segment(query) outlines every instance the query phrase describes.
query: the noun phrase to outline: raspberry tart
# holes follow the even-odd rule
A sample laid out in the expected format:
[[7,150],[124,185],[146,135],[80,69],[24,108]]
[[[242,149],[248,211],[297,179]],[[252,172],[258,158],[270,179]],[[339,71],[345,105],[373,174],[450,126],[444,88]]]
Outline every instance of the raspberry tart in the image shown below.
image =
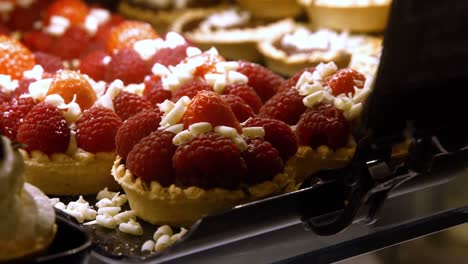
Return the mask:
[[21,156],[18,152],[11,147],[11,142],[6,137],[0,136],[0,205],[2,209],[0,215],[0,262],[18,261],[21,262],[26,261],[33,256],[45,251],[52,242],[56,232],[55,217],[54,208],[50,205],[48,197],[37,188],[28,183],[25,183],[22,175],[23,167]]
[[296,189],[297,185],[287,173],[286,162],[296,152],[297,146],[293,132],[287,125],[280,121],[272,120],[283,125],[283,133],[274,126],[259,122],[256,126],[245,127],[240,124],[231,108],[217,92],[201,90],[191,100],[185,95],[176,102],[165,101],[160,106],[160,112],[153,110],[142,112],[130,119],[119,129],[116,139],[118,155],[112,170],[115,180],[120,184],[127,194],[130,206],[139,217],[153,224],[168,224],[174,226],[189,226],[201,217],[227,209],[239,204]]

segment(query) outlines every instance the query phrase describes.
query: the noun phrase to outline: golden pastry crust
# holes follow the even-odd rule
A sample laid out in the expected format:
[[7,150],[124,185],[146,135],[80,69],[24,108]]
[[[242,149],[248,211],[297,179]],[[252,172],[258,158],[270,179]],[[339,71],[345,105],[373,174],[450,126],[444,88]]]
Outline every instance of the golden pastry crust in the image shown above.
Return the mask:
[[120,188],[111,175],[111,168],[116,155],[114,152],[102,153],[95,154],[79,150],[72,156],[62,153],[53,154],[49,156],[39,151],[33,151],[29,153],[24,150],[20,150],[25,162],[25,167],[24,176],[26,181],[38,187],[45,193],[51,195],[79,195],[94,194],[107,187],[112,190],[117,190]]
[[[296,73],[303,69],[315,66],[321,63],[333,62],[340,68],[347,67],[351,60],[351,54],[344,49],[315,50],[311,51],[299,51],[290,55],[288,52],[279,48],[275,43],[280,42],[284,35],[283,33],[282,35],[258,43],[258,49],[264,58],[268,68],[275,72],[288,77],[292,76]],[[308,30],[300,26],[296,26],[294,30],[303,29]],[[291,33],[289,32],[284,34]]]
[[237,0],[238,4],[244,9],[250,12],[254,16],[258,18],[274,20],[282,19],[287,18],[293,18],[299,15],[303,10],[302,6],[298,4],[297,0],[279,0],[274,1],[268,0],[258,0],[254,1],[250,0]]
[[305,7],[313,27],[328,28],[339,30],[347,30],[355,32],[361,32],[365,33],[376,32],[380,32],[384,31],[387,23],[390,9],[390,0],[383,4],[371,4],[364,6],[357,5],[343,6],[337,6],[330,4],[318,4],[311,0],[298,0]]
[[215,188],[207,190],[193,186],[186,188],[181,188],[174,185],[167,187],[163,187],[159,183],[154,181],[149,185],[133,175],[121,162],[121,158],[117,156],[112,169],[112,173],[115,179],[122,187],[127,195],[130,206],[135,212],[138,217],[153,224],[161,225],[166,224],[173,226],[181,226],[188,227],[205,215],[208,215],[228,209],[240,204],[270,196],[282,192],[286,189],[293,190],[296,185],[291,177],[284,173],[276,175],[273,180],[247,187],[246,189],[229,190],[220,188]]
[[294,24],[293,20],[287,19],[261,26],[250,28],[232,28],[222,29],[200,30],[198,27],[193,30],[186,30],[186,26],[208,17],[216,12],[208,10],[200,10],[195,12],[191,12],[183,15],[175,21],[169,30],[181,33],[197,46],[204,50],[212,47],[216,47],[220,54],[227,59],[234,60],[245,60],[253,62],[259,62],[264,59],[258,50],[257,43],[277,36],[289,31],[293,28]]

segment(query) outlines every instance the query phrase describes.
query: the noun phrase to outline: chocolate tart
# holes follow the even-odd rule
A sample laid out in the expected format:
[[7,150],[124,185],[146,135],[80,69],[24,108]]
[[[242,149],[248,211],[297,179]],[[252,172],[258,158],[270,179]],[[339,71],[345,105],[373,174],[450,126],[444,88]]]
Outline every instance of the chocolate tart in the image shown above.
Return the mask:
[[205,22],[218,16],[222,22],[221,17],[225,14],[233,14],[234,10],[225,10],[221,12],[215,12],[208,10],[199,10],[201,11],[187,13],[183,15],[172,25],[171,30],[181,33],[191,42],[203,50],[208,49],[215,46],[221,55],[230,60],[245,60],[253,62],[261,62],[263,58],[258,49],[257,44],[262,41],[279,36],[284,33],[290,31],[294,26],[293,20],[287,19],[271,23],[263,21],[250,19],[249,14],[244,12],[240,15],[246,20],[236,25],[230,25],[223,28],[219,27],[202,26]]
[[304,27],[298,26],[292,31],[268,40],[263,41],[258,44],[258,49],[265,59],[265,64],[272,70],[284,76],[290,77],[302,69],[315,66],[322,62],[327,63],[333,61],[340,68],[347,67],[351,59],[351,54],[345,49],[346,35],[337,33],[329,30],[320,30],[313,32]]

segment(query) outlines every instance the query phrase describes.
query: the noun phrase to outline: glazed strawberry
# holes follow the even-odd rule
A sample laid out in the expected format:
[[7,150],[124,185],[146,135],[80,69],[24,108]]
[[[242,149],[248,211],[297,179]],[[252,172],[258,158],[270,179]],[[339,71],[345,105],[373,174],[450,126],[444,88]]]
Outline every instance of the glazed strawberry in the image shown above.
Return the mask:
[[116,148],[117,154],[125,160],[128,154],[132,149],[135,144],[148,135],[152,132],[157,130],[162,116],[162,112],[157,108],[145,110],[131,117],[124,122],[117,132],[116,137]]
[[149,39],[154,39],[159,38],[159,36],[149,23],[144,22],[127,20],[118,24],[117,26],[112,29],[108,37],[107,44],[107,50],[111,55],[115,50],[119,50],[126,47],[131,47],[136,42],[140,40]]
[[265,132],[264,139],[269,142],[279,151],[280,155],[284,161],[286,161],[297,152],[298,146],[295,134],[287,124],[281,121],[272,119],[260,118],[252,118],[247,121],[244,127],[253,127],[260,126],[264,128]]
[[80,0],[57,0],[50,4],[46,11],[44,21],[45,24],[48,25],[52,16],[59,16],[64,17],[68,19],[71,25],[83,25],[88,14],[88,8],[84,1]]
[[19,126],[18,131],[17,138],[20,143],[24,144],[26,150],[31,151],[38,150],[46,154],[61,153],[65,152],[68,146],[70,138],[70,130],[67,125],[66,121],[59,109],[52,105],[43,102],[34,106],[24,119],[22,124]]
[[24,71],[32,69],[35,65],[35,61],[34,56],[31,51],[18,41],[10,37],[4,35],[0,35],[0,74],[9,75],[14,79],[18,80],[22,78]]
[[289,89],[282,92],[276,94],[269,100],[263,105],[259,112],[259,116],[262,117],[280,120],[290,125],[294,125],[298,122],[300,115],[307,109],[303,102],[303,96],[300,95],[297,89]]
[[296,85],[299,79],[304,72],[307,71],[311,73],[313,73],[315,70],[314,66],[310,68],[307,68],[303,69],[295,74],[291,77],[282,83],[278,88],[278,93],[294,88],[295,88]]
[[229,105],[225,103],[217,93],[212,91],[200,91],[192,100],[188,106],[186,111],[183,116],[182,120],[185,128],[187,128],[192,124],[200,122],[209,122],[214,127],[222,125],[231,127],[236,128],[240,133],[241,129],[240,124],[232,110]]
[[248,144],[248,148],[242,152],[242,156],[245,161],[247,165],[248,170],[246,180],[249,183],[257,183],[272,179],[275,175],[283,171],[284,166],[281,158],[278,151],[273,147],[271,143],[260,138],[255,138],[251,139],[247,139],[246,142]]
[[86,49],[90,41],[90,37],[84,28],[77,26],[70,26],[63,35],[59,36],[56,40],[53,41],[49,52],[63,59],[70,60],[70,59],[79,58]]
[[296,128],[296,134],[300,145],[306,145],[314,148],[323,145],[336,149],[345,146],[348,141],[350,130],[349,125],[343,116],[342,112],[330,104],[319,104],[307,110],[301,117]]
[[77,142],[78,146],[86,151],[94,153],[101,152],[110,152],[115,150],[115,138],[117,131],[122,124],[121,119],[110,109],[102,107],[93,107],[83,112],[76,124],[77,128]]
[[229,139],[212,133],[207,133],[195,137],[188,143],[179,147],[175,153],[172,160],[177,182],[185,187],[194,186],[207,189],[218,187],[230,189],[236,188],[245,179],[246,171],[246,166],[245,162],[241,157],[241,152],[237,146]]
[[135,94],[130,93],[126,92],[121,92],[113,99],[113,103],[116,114],[124,121],[140,112],[144,110],[151,109],[153,108],[152,104],[144,98]]
[[139,83],[143,82],[145,77],[149,72],[145,62],[133,48],[122,48],[115,53],[111,56],[111,60],[107,66],[105,74],[105,81],[111,82],[116,79],[123,80],[124,84]]
[[135,145],[128,155],[127,163],[126,164],[128,169],[135,175],[148,183],[155,181],[159,182],[163,186],[168,186],[174,182],[174,170],[172,166],[172,158],[176,150],[176,146],[172,142],[174,134],[170,132],[158,130],[151,133],[149,136],[145,137]]
[[265,102],[275,94],[279,86],[284,80],[284,79],[270,70],[258,64],[247,62],[240,62],[240,65],[237,71],[247,76],[249,80],[248,85],[252,87],[256,92],[261,99]]
[[33,53],[37,64],[41,65],[44,70],[45,71],[53,74],[57,71],[64,68],[62,61],[59,57],[43,52],[38,51]]
[[174,66],[178,64],[182,61],[187,57],[186,52],[186,51],[189,46],[190,45],[180,45],[174,48],[165,48],[158,50],[154,56],[150,59],[150,65],[155,65],[153,64],[158,63],[163,65],[167,67],[170,66]]
[[33,31],[29,31],[24,33],[22,41],[23,42],[25,46],[34,51],[38,51],[47,52],[49,51],[52,44],[55,40],[51,35],[49,35],[42,31],[36,30],[38,31],[34,30]]
[[258,112],[262,105],[262,102],[260,98],[255,91],[255,90],[246,84],[233,84],[226,86],[226,87],[224,91],[225,94],[230,94],[235,95],[239,97],[253,109],[255,113],[259,113]]
[[75,71],[65,70],[59,70],[54,76],[51,84],[47,93],[47,95],[54,94],[58,94],[64,99],[65,103],[71,102],[76,95],[76,102],[80,107],[82,111],[89,108],[93,105],[97,98],[97,96],[91,85],[85,77],[81,74]]
[[213,89],[207,82],[202,79],[197,78],[186,82],[179,87],[174,93],[172,97],[172,101],[176,102],[177,101],[183,96],[187,96],[191,99],[200,91],[212,91]]
[[255,113],[251,107],[243,100],[239,97],[235,95],[227,94],[223,95],[221,95],[221,99],[230,106],[235,115],[239,122],[243,122],[249,118],[254,117]]
[[363,88],[366,79],[364,75],[352,69],[348,68],[344,68],[339,70],[332,75],[327,78],[324,83],[331,88],[334,95],[337,96],[340,94],[347,94],[349,93],[354,94],[354,87]]
[[[82,58],[80,62],[79,70],[82,74],[86,74],[96,81],[100,80],[104,80],[107,64],[110,60],[110,56],[105,52],[100,50],[95,51],[91,52]],[[109,61],[106,60],[109,59]]]
[[12,98],[17,98],[26,93],[29,93],[29,85],[34,82],[36,81],[36,79],[30,78],[24,78],[24,77],[18,82],[18,86],[12,93]]
[[161,78],[158,76],[153,75],[148,78],[146,78],[144,82],[145,86],[143,93],[143,97],[150,101],[154,107],[157,103],[161,103],[167,99],[167,100],[171,99],[172,95],[171,91],[163,89]]
[[13,98],[10,102],[4,103],[1,110],[0,121],[2,134],[14,141],[18,140],[17,139],[17,135],[18,129],[24,120],[24,118],[31,110],[35,104],[34,100],[30,97],[26,97],[24,98]]

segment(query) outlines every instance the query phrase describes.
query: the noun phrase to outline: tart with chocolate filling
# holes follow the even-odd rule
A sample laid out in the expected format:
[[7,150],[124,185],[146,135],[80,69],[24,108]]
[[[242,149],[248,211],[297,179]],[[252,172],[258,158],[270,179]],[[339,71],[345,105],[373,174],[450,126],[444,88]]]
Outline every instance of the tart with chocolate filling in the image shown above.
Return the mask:
[[[282,126],[269,125],[268,120],[260,122],[255,126],[241,126],[229,105],[224,102],[219,94],[212,91],[201,91],[191,100],[187,97],[183,97],[170,107],[171,103],[167,102],[160,106],[162,114],[143,112],[127,121],[119,130],[116,139],[117,148],[119,153],[112,170],[113,176],[126,192],[130,206],[140,218],[154,224],[169,224],[175,226],[189,226],[205,215],[213,214],[240,204],[296,189],[298,184],[287,174],[286,161],[298,150],[292,130],[285,123],[274,120]],[[152,126],[156,122],[160,127]]]
[[333,31],[323,29],[315,31],[311,31],[304,27],[297,26],[294,30],[277,37],[259,43],[258,47],[265,60],[266,66],[276,72],[285,76],[291,76],[302,69],[315,66],[322,62],[334,62],[340,68],[348,66],[352,55],[346,49],[347,36],[344,34],[339,34]]
[[208,49],[214,45],[225,58],[235,60],[240,59],[255,62],[260,62],[262,57],[257,48],[257,43],[280,35],[291,30],[294,24],[292,20],[288,19],[275,22],[269,22],[253,18],[248,12],[234,9],[227,9],[219,12],[203,11],[187,13],[174,22],[170,30],[178,32],[182,32],[191,42],[203,49]]

